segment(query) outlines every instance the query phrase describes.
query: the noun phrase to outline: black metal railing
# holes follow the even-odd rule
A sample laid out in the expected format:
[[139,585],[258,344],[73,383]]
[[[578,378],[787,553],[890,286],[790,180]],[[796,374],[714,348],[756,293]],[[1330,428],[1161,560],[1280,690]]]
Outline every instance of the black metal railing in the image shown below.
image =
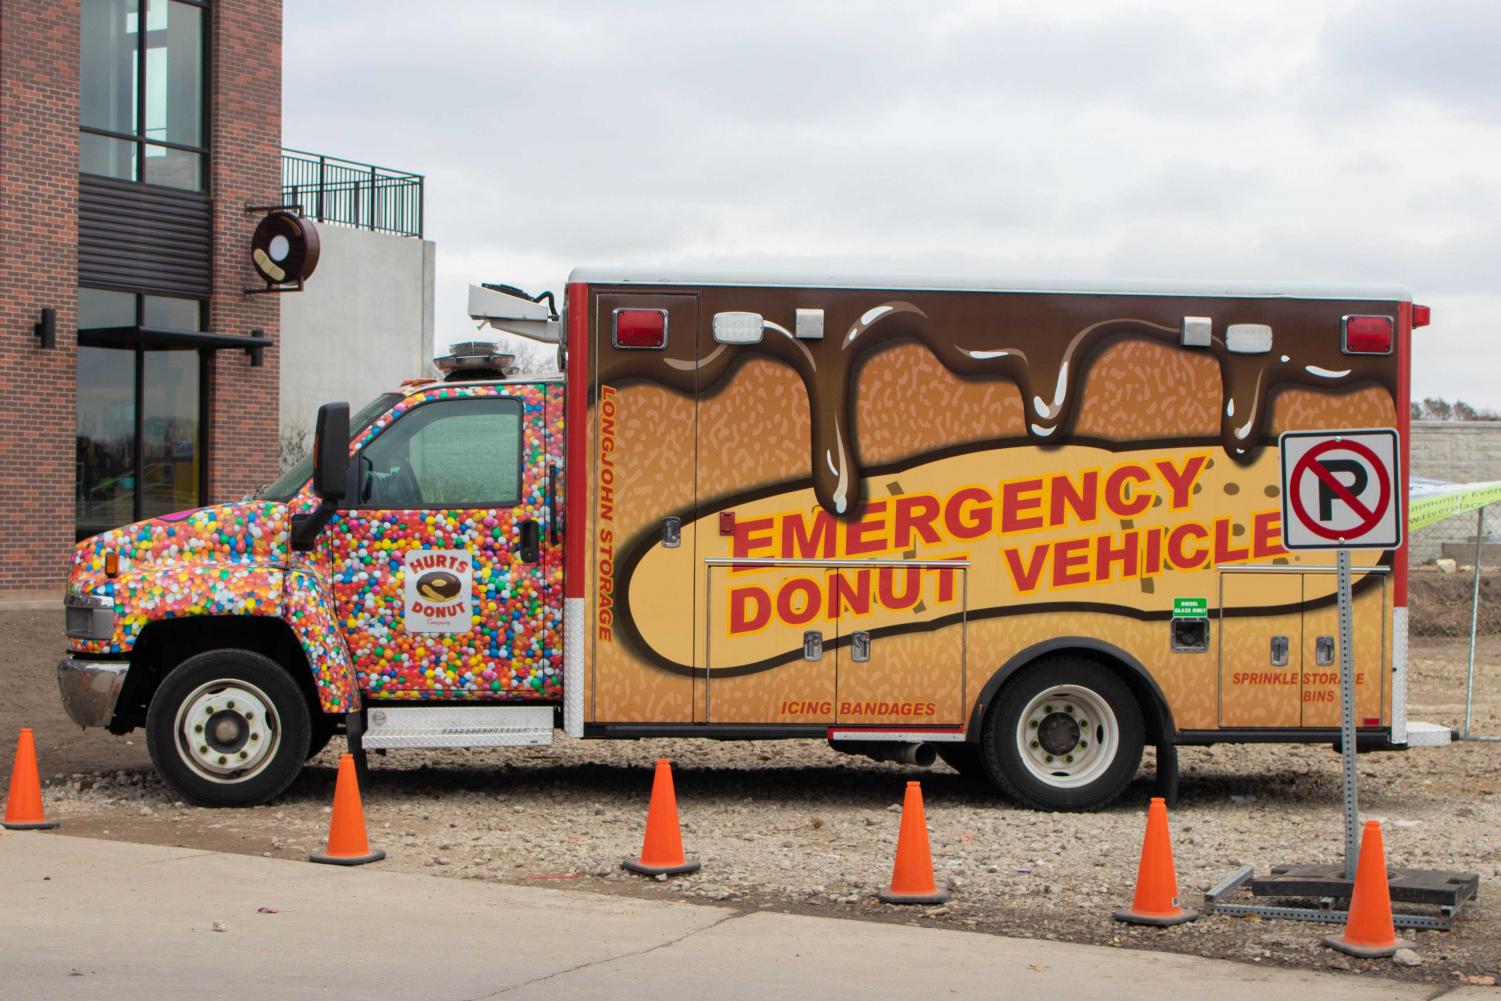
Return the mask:
[[421,237],[423,233],[423,209],[424,177],[420,175],[303,151],[282,149],[282,198],[284,203],[302,206],[303,212],[318,221],[404,236]]

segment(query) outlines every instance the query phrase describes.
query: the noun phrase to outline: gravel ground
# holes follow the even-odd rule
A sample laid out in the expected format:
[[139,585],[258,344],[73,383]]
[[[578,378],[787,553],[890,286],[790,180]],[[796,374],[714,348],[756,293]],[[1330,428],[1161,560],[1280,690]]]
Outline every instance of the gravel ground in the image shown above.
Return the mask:
[[[1448,748],[1360,757],[1362,814],[1382,820],[1391,864],[1478,871],[1482,891],[1452,932],[1412,933],[1418,966],[1348,959],[1317,944],[1326,927],[1301,923],[1215,917],[1169,929],[1136,928],[1111,921],[1110,912],[1130,901],[1150,790],[1151,756],[1120,806],[1094,814],[1049,814],[1016,809],[940,764],[926,770],[839,755],[812,741],[725,743],[699,740],[588,742],[561,739],[553,747],[499,751],[408,751],[373,757],[365,804],[372,844],[389,852],[384,866],[467,878],[546,882],[558,888],[694,899],[737,908],[761,907],[966,928],[1013,935],[1175,951],[1284,965],[1372,971],[1449,984],[1501,975],[1501,780],[1501,744],[1468,743]],[[32,679],[19,699],[0,707],[0,726],[9,734],[21,715],[39,731],[48,809],[68,833],[298,858],[323,847],[337,753],[327,750],[281,800],[257,809],[212,811],[183,806],[150,772],[139,733],[123,738],[66,728],[42,663],[54,663],[60,615],[3,612],[0,623],[12,637],[47,636],[47,646],[21,656],[15,674]],[[1188,905],[1239,865],[1338,861],[1340,849],[1339,757],[1324,746],[1226,746],[1182,751],[1181,802],[1171,817],[1178,876]],[[889,881],[904,780],[923,781],[937,879],[955,892],[951,903],[937,908],[898,908],[877,903],[873,894]],[[672,757],[686,849],[704,862],[700,873],[658,882],[622,872],[618,862],[639,851],[653,760]],[[1414,716],[1452,724],[1462,712],[1463,643],[1445,639],[1414,644]],[[1476,731],[1501,734],[1501,644],[1481,665],[1489,674],[1478,704]]]

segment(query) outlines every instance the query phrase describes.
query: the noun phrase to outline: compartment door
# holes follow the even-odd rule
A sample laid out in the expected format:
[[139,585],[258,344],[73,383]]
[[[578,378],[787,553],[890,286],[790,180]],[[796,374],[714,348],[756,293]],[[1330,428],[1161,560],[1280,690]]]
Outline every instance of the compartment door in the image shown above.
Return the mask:
[[709,723],[788,724],[826,724],[834,722],[838,631],[837,606],[829,605],[838,571],[826,566],[749,564],[742,567],[711,560],[706,563],[707,631],[704,711]]
[[[1324,599],[1322,606],[1310,609],[1304,614],[1302,726],[1337,729],[1341,724],[1339,673],[1337,582],[1335,572],[1305,573],[1305,589],[1308,602]],[[1356,679],[1356,727],[1376,727],[1382,723],[1387,665],[1385,655],[1387,613],[1385,574],[1362,574],[1357,566],[1353,578],[1354,667]]]
[[[695,661],[695,544],[689,527],[696,514],[695,458],[698,297],[688,294],[600,292],[593,303],[593,387],[589,455],[589,562],[593,591],[589,596],[591,670],[586,719],[603,723],[639,722],[686,723],[693,721],[693,672],[702,665]],[[653,322],[666,321],[656,341],[640,336]],[[617,335],[617,316],[627,326]],[[678,525],[674,540],[668,518]]]
[[[1221,573],[1221,595],[1219,624],[1220,678],[1220,723],[1221,727],[1252,728],[1298,727],[1302,723],[1300,670],[1303,663],[1303,575],[1299,573],[1226,571]],[[1240,608],[1269,608],[1269,614],[1236,615]]]
[[932,602],[942,590],[957,596],[966,595],[965,568],[900,567],[841,568],[836,594],[840,614],[840,643],[838,648],[836,723],[843,725],[911,726],[958,725],[964,721],[965,613],[961,600],[956,621],[935,620],[902,627],[873,628],[870,619],[880,593],[900,593],[916,587]]

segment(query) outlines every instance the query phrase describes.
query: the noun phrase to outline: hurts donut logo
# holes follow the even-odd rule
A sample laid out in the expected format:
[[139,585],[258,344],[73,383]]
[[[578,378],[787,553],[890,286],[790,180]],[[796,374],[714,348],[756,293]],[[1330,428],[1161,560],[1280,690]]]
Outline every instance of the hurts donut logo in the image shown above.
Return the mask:
[[468,633],[473,625],[472,581],[473,577],[472,555],[466,550],[414,550],[405,557],[405,626],[409,633]]

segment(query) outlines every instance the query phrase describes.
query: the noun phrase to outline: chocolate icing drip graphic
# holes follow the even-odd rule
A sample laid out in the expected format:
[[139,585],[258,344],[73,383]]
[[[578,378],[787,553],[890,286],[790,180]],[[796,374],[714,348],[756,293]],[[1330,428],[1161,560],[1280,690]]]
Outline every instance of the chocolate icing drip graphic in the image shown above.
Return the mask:
[[[861,506],[863,480],[853,419],[862,363],[883,347],[902,342],[920,342],[947,369],[959,376],[1008,379],[1016,385],[1024,402],[1028,434],[1039,444],[1062,443],[1077,411],[1081,388],[1093,357],[1109,344],[1125,340],[1146,340],[1177,348],[1180,332],[1176,325],[1139,317],[1112,317],[1066,331],[1018,323],[1005,315],[981,316],[977,309],[936,323],[929,309],[906,299],[893,299],[866,309],[846,325],[830,326],[826,340],[800,341],[770,315],[759,344],[730,346],[707,341],[702,358],[635,352],[601,360],[600,379],[606,383],[643,379],[686,394],[705,394],[732,375],[737,364],[755,356],[780,361],[798,374],[808,396],[811,422],[810,473],[819,504],[837,516],[852,516]],[[1386,384],[1390,377],[1390,358],[1343,355],[1336,326],[1332,335],[1294,338],[1292,345],[1261,353],[1235,353],[1217,333],[1208,346],[1180,349],[1210,354],[1217,360],[1223,397],[1220,437],[1226,452],[1239,463],[1248,462],[1265,435],[1269,398],[1284,385],[1300,385],[1344,392],[1372,382]]]

